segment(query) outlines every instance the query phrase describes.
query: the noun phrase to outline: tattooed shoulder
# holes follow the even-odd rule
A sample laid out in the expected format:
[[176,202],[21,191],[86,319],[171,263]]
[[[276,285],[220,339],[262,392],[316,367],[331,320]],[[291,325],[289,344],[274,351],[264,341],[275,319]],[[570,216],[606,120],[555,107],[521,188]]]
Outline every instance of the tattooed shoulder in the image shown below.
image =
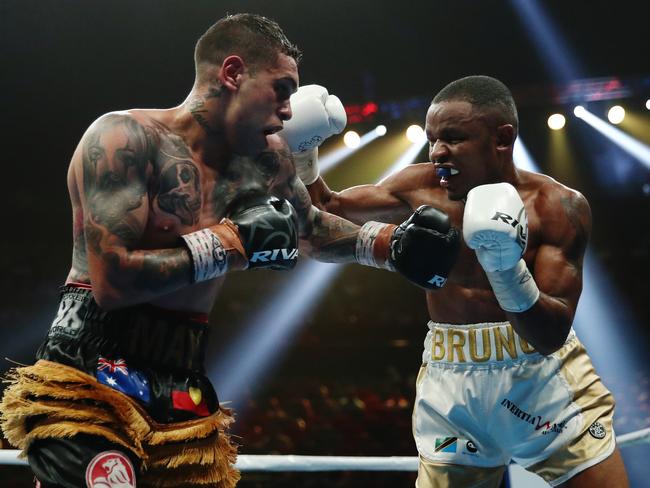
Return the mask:
[[151,157],[151,135],[135,120],[127,114],[112,113],[101,118],[92,126],[84,137],[82,146],[83,188],[85,195],[87,218],[107,229],[111,233],[130,240],[140,233],[141,229],[125,216],[142,205],[146,190],[146,179]]

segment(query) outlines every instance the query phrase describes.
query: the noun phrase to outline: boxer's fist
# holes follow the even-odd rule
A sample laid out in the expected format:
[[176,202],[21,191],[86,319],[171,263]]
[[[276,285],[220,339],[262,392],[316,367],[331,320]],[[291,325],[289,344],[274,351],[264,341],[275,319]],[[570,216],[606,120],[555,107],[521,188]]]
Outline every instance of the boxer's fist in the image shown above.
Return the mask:
[[526,248],[528,231],[527,224],[527,218],[523,201],[514,187],[507,183],[499,183],[478,186],[471,190],[467,196],[464,213],[463,230],[463,236],[468,247],[475,250],[479,261],[485,271],[491,272],[511,269],[519,262]]
[[235,199],[229,206],[227,214],[230,221],[236,226],[248,260],[248,268],[290,269],[295,266],[298,254],[298,218],[295,209],[288,201],[259,193],[250,193]]
[[460,239],[459,233],[451,226],[449,218],[446,213],[431,207],[423,205],[419,207],[409,219],[397,227],[393,233],[390,246],[390,261],[394,268],[415,284],[427,289],[435,289],[443,287],[458,255]]
[[290,101],[293,115],[291,119],[285,122],[283,130],[278,133],[284,138],[293,154],[298,175],[305,184],[312,184],[317,178],[319,173],[318,166],[318,153],[317,149],[325,139],[340,132],[345,128],[347,121],[345,110],[340,100],[335,95],[330,95],[324,87],[317,85],[307,85],[299,88],[291,97]]

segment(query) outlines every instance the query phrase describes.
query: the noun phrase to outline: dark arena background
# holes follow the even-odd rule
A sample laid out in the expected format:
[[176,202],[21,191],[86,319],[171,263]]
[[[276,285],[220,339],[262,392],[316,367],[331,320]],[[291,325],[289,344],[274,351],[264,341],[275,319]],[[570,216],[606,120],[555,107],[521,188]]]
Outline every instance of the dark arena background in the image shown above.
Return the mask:
[[[618,436],[650,427],[649,293],[650,203],[650,71],[647,4],[638,0],[436,0],[401,2],[358,0],[298,1],[0,0],[3,199],[3,221],[0,326],[0,373],[17,363],[30,364],[57,308],[58,292],[70,266],[72,238],[66,175],[69,160],[85,128],[102,113],[129,108],[165,108],[180,105],[193,84],[193,44],[209,25],[227,13],[252,12],[274,18],[305,54],[300,67],[300,84],[322,84],[345,103],[349,130],[361,135],[361,147],[345,150],[343,134],[330,138],[321,149],[321,159],[327,158],[326,181],[335,190],[378,180],[396,164],[427,161],[426,146],[415,136],[410,143],[404,133],[413,123],[422,126],[431,97],[448,82],[470,74],[494,75],[512,88],[520,113],[520,160],[582,192],[591,204],[594,225],[585,265],[584,289],[574,327],[590,353],[596,369],[617,400],[615,427]],[[315,264],[305,257],[291,273],[260,271],[230,275],[212,311],[208,369],[221,400],[236,407],[240,454],[339,456],[417,456],[410,426],[415,377],[420,365],[427,320],[424,293],[395,274],[356,265],[342,266]],[[349,471],[286,472],[244,471],[240,487],[413,487],[415,471]],[[634,443],[621,449],[632,487],[650,487],[650,444]],[[31,471],[24,464],[0,464],[1,487],[33,487]],[[545,484],[511,473],[508,485],[519,488]],[[564,116],[564,127],[553,131],[547,123],[552,113]],[[374,132],[381,124],[387,129],[383,137]]]

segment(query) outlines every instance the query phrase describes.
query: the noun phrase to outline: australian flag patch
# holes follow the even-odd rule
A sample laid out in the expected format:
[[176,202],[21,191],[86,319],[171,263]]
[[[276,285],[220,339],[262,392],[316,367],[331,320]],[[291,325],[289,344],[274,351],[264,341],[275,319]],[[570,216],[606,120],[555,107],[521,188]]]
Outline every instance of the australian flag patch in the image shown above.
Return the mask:
[[100,357],[97,363],[96,377],[99,382],[147,404],[150,402],[150,384],[143,372],[135,370],[129,370],[125,360],[121,359],[108,359]]

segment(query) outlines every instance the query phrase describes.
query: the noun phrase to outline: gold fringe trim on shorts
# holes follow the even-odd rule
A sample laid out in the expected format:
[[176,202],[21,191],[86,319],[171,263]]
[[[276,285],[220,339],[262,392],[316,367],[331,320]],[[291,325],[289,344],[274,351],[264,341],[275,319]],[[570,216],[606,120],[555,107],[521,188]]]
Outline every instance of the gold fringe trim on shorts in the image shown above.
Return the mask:
[[155,422],[135,400],[100,383],[93,377],[71,367],[40,359],[35,365],[11,369],[6,378],[8,386],[0,403],[0,425],[8,441],[22,450],[22,458],[34,439],[71,437],[80,433],[101,436],[132,451],[143,461],[143,473],[140,479],[143,486],[160,487],[199,486],[221,488],[233,488],[241,477],[234,467],[238,449],[226,431],[234,419],[230,410],[223,408],[209,416],[184,422],[165,424]]

